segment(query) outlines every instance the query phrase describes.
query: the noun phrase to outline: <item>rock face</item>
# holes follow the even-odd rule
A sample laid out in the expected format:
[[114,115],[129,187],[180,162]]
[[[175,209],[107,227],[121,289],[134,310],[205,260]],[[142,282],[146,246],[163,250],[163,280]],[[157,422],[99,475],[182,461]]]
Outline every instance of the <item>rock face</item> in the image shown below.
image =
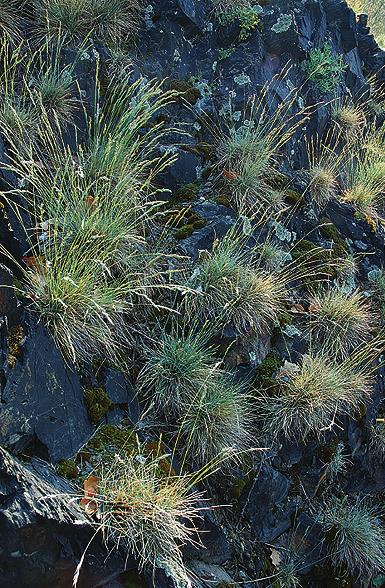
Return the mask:
[[[69,588],[77,565],[87,545],[94,533],[84,513],[73,499],[75,490],[54,472],[50,465],[34,458],[28,466],[22,465],[0,447],[0,587],[48,588],[55,586],[62,588]],[[124,559],[115,555],[104,562],[104,548],[97,537],[87,552],[79,586],[94,586],[107,581],[118,575],[125,565]],[[128,570],[132,563],[128,562]]]
[[[78,375],[66,365],[60,353],[42,324],[30,318],[24,325],[25,340],[20,348],[20,355],[16,360],[12,368],[7,361],[3,367],[3,384],[1,394],[0,417],[0,443],[4,446],[18,452],[33,448],[34,453],[55,463],[61,459],[71,457],[89,437],[92,431],[83,399],[83,390]],[[2,354],[9,359],[9,349],[3,347]]]
[[290,481],[282,474],[271,467],[262,465],[257,471],[250,494],[248,498],[248,505],[247,509],[255,538],[258,541],[269,543],[273,541],[290,527],[291,523],[291,516],[294,511],[294,505],[289,505],[287,499],[290,486]]

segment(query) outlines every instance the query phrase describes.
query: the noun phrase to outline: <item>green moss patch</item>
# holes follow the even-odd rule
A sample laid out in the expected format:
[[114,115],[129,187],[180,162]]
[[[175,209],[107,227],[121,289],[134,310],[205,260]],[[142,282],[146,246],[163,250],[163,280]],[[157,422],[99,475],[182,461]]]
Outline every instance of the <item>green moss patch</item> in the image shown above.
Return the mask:
[[56,470],[59,475],[65,478],[70,480],[75,479],[79,476],[79,472],[78,468],[76,464],[73,460],[62,460],[56,465]]
[[84,398],[90,420],[94,424],[98,424],[101,419],[108,411],[112,404],[112,403],[105,390],[101,388],[94,388],[88,389],[84,391]]
[[187,81],[183,80],[174,79],[170,81],[170,89],[179,92],[184,99],[192,105],[196,104],[199,98],[201,98],[201,93],[199,89],[195,87]]

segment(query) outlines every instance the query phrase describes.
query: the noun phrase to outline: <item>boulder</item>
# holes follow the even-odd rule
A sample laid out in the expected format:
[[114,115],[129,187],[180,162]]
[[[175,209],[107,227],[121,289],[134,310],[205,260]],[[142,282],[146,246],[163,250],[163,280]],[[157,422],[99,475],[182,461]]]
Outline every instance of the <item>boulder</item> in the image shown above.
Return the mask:
[[7,358],[2,367],[3,381],[0,410],[0,444],[18,452],[23,451],[30,447],[40,457],[49,459],[53,462],[70,457],[87,441],[93,430],[88,418],[83,398],[83,391],[79,376],[66,363],[43,324],[27,313],[25,322],[20,326],[25,334],[25,340],[20,342],[21,346],[14,362],[10,365],[5,323],[2,325],[3,339],[2,356]]

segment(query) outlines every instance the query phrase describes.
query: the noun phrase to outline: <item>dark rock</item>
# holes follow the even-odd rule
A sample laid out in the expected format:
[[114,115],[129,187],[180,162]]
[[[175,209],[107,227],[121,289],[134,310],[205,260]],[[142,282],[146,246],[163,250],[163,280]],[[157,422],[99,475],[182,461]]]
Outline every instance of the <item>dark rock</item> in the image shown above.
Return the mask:
[[210,250],[215,239],[224,236],[234,223],[234,212],[230,209],[224,206],[213,203],[209,201],[203,201],[192,208],[195,212],[208,221],[207,225],[201,229],[197,230],[189,237],[183,240],[180,246],[183,252],[193,260],[197,259],[200,250]]
[[[67,588],[72,585],[73,575],[87,545],[94,533],[86,516],[74,500],[69,500],[74,494],[74,489],[54,472],[48,464],[35,459],[27,466],[22,465],[0,447],[0,530],[1,536],[0,559],[0,588],[8,588],[12,586],[19,588]],[[86,554],[80,577],[78,588],[90,588],[97,585],[103,585],[126,568],[130,569],[135,565],[132,559],[127,560],[116,551],[108,558],[100,537],[96,536]]]
[[106,391],[112,403],[122,405],[127,405],[130,418],[133,423],[136,423],[140,417],[140,409],[135,389],[130,381],[120,372],[114,369],[108,369],[106,375],[106,381],[105,385]]
[[196,522],[197,530],[201,531],[200,539],[203,545],[202,547],[191,545],[186,545],[183,549],[184,556],[188,559],[198,559],[209,564],[221,565],[229,559],[231,554],[231,548],[223,529],[219,525],[214,514],[208,511],[203,518],[204,519]]
[[2,366],[5,380],[2,391],[0,409],[0,443],[16,451],[24,451],[28,445],[35,445],[40,456],[55,462],[61,459],[71,457],[89,437],[93,430],[89,422],[83,399],[83,392],[78,375],[67,365],[41,322],[36,322],[29,314],[25,323],[26,339],[22,349],[21,357],[16,361],[14,367]]
[[21,316],[21,310],[14,292],[13,285],[13,277],[11,271],[6,267],[0,264],[0,318],[6,318],[8,328],[12,327],[20,323]]
[[268,465],[261,465],[257,470],[256,475],[247,502],[246,512],[249,518],[255,540],[263,542],[271,542],[290,527],[291,523],[291,516],[294,510],[294,506],[289,504],[287,500],[290,484],[289,479],[279,472]]

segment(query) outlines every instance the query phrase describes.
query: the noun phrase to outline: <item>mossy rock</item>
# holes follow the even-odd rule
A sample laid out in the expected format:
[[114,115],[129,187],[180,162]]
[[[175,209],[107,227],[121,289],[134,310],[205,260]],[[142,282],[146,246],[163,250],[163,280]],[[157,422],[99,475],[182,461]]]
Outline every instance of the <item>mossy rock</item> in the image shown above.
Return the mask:
[[10,368],[14,368],[17,360],[21,357],[22,353],[22,349],[21,347],[22,343],[25,338],[25,332],[23,326],[18,325],[11,328],[8,333],[8,364]]
[[174,196],[173,200],[174,202],[193,201],[197,198],[199,190],[199,186],[198,182],[186,184],[177,189]]
[[192,84],[185,80],[174,79],[170,81],[170,89],[179,92],[184,99],[192,105],[196,104],[199,98],[201,98],[201,93],[199,89],[195,88]]
[[84,398],[90,420],[94,424],[98,424],[101,419],[108,411],[111,407],[112,403],[109,397],[104,388],[98,387],[100,388],[94,388],[88,389],[84,391]]
[[320,228],[320,232],[326,239],[336,241],[340,239],[340,233],[336,226],[326,217],[322,217],[319,221],[323,224]]
[[208,143],[200,142],[195,145],[196,146],[188,145],[183,146],[184,150],[195,155],[199,157],[203,157],[206,161],[210,160],[214,157],[215,153],[215,146]]
[[187,238],[192,235],[192,234],[195,230],[195,228],[193,224],[188,224],[177,230],[175,234],[175,238],[178,240],[182,240]]
[[290,204],[301,206],[305,205],[305,199],[303,195],[299,192],[291,189],[287,190],[285,190],[284,195],[285,200]]
[[120,451],[124,450],[131,453],[137,446],[136,437],[131,428],[123,428],[107,424],[101,427],[88,443],[87,448],[98,452],[108,450],[109,447],[113,451]]
[[194,211],[188,211],[188,212],[183,219],[188,223],[178,229],[174,235],[177,240],[182,240],[190,236],[194,231],[202,228],[207,225],[207,220],[202,217]]
[[79,470],[76,464],[73,460],[62,460],[57,463],[56,470],[59,475],[65,478],[70,480],[75,479],[79,476]]
[[278,317],[278,321],[281,328],[283,329],[287,326],[292,324],[293,323],[293,319],[292,315],[288,312],[286,311],[284,311],[280,313]]
[[259,364],[256,369],[254,380],[254,387],[268,387],[272,384],[274,375],[278,372],[282,364],[282,360],[277,354],[273,353],[269,353],[266,357],[264,361]]
[[215,200],[217,204],[222,205],[226,207],[231,208],[231,195],[225,191],[221,191],[216,197]]

